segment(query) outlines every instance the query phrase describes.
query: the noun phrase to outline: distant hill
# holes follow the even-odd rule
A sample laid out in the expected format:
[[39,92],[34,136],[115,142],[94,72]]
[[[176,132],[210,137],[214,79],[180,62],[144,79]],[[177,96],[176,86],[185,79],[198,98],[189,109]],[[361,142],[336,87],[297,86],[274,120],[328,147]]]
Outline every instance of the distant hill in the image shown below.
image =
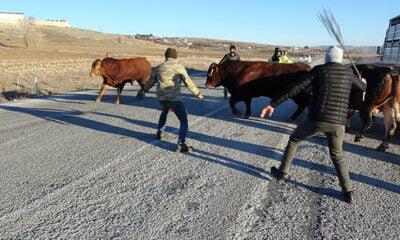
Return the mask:
[[[272,55],[276,45],[272,45],[226,40],[199,38],[162,38],[149,35],[126,35],[110,34],[82,29],[33,25],[26,21],[19,25],[13,24],[4,24],[0,23],[0,74],[0,102],[9,100],[13,100],[37,93],[35,82],[36,79],[40,88],[40,94],[45,95],[57,94],[89,88],[98,88],[101,83],[101,78],[90,78],[89,73],[92,63],[96,59],[105,57],[106,52],[111,52],[114,58],[146,57],[154,67],[163,62],[165,49],[170,46],[177,48],[179,55],[179,59],[190,72],[199,72],[206,71],[212,62],[218,62],[228,51],[230,45],[235,43],[242,60],[251,61],[264,61]],[[313,57],[324,54],[324,49],[306,48],[296,48],[290,51],[289,57],[295,61],[302,53],[310,53]],[[362,57],[368,61],[374,60],[376,56],[359,56],[368,55],[361,51],[369,51],[375,53],[376,47],[355,47],[354,57],[359,61]],[[284,49],[292,49],[285,46],[278,46]]]
[[[141,34],[131,35],[127,35],[111,34],[71,27],[67,28],[33,25],[27,21],[20,25],[12,24],[4,24],[0,22],[0,46],[7,47],[13,47],[35,49],[43,49],[50,50],[49,46],[60,51],[75,51],[70,49],[88,46],[91,53],[102,51],[107,47],[115,53],[126,51],[126,47],[134,48],[136,52],[145,55],[158,55],[168,46],[180,47],[180,53],[194,53],[197,55],[215,55],[219,56],[227,52],[231,44],[235,44],[241,55],[263,58],[272,54],[275,47],[271,45],[247,42],[200,38],[168,37],[157,37],[150,34],[145,35]],[[279,46],[286,50],[290,47]]]
[[[377,49],[378,46],[355,46],[350,45],[346,46],[348,50],[356,51],[362,53],[376,53]],[[326,49],[331,45],[322,45],[320,46],[316,46],[312,48],[315,48]],[[340,47],[339,45],[338,47]]]

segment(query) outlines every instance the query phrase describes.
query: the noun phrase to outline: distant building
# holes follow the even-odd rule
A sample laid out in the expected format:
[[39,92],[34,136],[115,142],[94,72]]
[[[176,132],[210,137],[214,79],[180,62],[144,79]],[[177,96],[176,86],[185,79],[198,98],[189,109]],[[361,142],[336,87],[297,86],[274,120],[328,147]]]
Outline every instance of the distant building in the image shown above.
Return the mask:
[[[7,24],[7,25],[12,24],[12,25],[21,24],[25,20],[24,13],[1,12],[0,12],[0,23]],[[48,26],[63,27],[70,27],[70,25],[68,21],[63,19],[64,20],[49,20],[45,21],[35,20],[36,19],[30,17],[27,21],[32,21],[33,24],[40,25]]]
[[381,60],[383,63],[396,64],[400,64],[400,15],[396,17],[389,20],[389,26],[387,31],[382,51],[382,55]]
[[47,26],[62,27],[70,27],[70,25],[68,21],[66,20],[48,20],[44,21],[34,20],[34,24],[37,25]]
[[11,22],[9,23],[18,22],[20,20],[24,20],[24,13],[20,13],[4,12],[0,12],[0,21],[5,22]]

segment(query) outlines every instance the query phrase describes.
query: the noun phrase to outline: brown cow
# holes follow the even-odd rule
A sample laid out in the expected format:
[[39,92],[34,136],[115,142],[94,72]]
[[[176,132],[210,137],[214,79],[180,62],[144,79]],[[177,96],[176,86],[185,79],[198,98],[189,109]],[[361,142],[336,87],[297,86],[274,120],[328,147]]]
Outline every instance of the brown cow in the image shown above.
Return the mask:
[[[390,139],[394,134],[398,122],[400,122],[400,78],[399,73],[394,69],[398,66],[379,65],[373,64],[361,64],[357,66],[363,78],[365,78],[367,82],[367,88],[364,101],[362,101],[362,92],[353,92],[351,97],[350,108],[351,108],[349,116],[350,118],[354,110],[359,110],[360,117],[362,121],[362,126],[355,138],[354,142],[360,142],[364,137],[365,132],[370,128],[373,122],[373,114],[382,111],[384,117],[385,135],[382,143],[378,146],[377,150],[384,151],[388,148]],[[349,126],[349,117],[347,126]]]
[[[250,112],[251,98],[261,96],[273,97],[278,94],[312,68],[310,66],[303,63],[285,64],[257,61],[227,61],[221,64],[212,63],[208,69],[207,78],[205,85],[207,88],[216,87],[222,85],[227,88],[231,94],[230,103],[233,115],[241,115],[240,111],[235,106],[236,102],[245,100],[246,108],[245,118],[249,118]],[[292,99],[298,104],[298,110],[291,116],[290,120],[296,119],[308,104],[309,96],[304,96],[300,94]]]
[[101,90],[95,102],[99,102],[104,94],[110,86],[117,88],[117,95],[115,103],[119,105],[121,93],[123,89],[125,84],[128,82],[133,83],[131,82],[137,81],[141,88],[137,95],[140,100],[144,95],[143,87],[151,76],[151,72],[152,70],[150,62],[143,58],[118,59],[112,58],[96,59],[92,64],[92,68],[89,76],[103,76],[103,83],[101,87]]

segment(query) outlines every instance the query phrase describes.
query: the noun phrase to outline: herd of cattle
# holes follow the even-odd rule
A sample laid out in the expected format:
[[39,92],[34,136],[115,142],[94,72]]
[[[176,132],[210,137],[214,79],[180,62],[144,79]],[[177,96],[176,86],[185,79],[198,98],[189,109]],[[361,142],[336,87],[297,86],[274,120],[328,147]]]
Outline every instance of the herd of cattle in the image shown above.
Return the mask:
[[[226,87],[232,95],[229,102],[233,114],[240,116],[240,112],[234,105],[239,101],[244,101],[246,106],[245,119],[251,115],[251,98],[263,96],[272,98],[291,85],[304,74],[311,70],[310,66],[303,63],[285,64],[257,61],[227,61],[221,64],[212,63],[208,70],[205,86],[208,88],[222,86]],[[366,131],[373,125],[373,115],[381,111],[384,117],[385,133],[383,140],[377,150],[384,151],[388,148],[390,138],[394,135],[397,124],[400,120],[400,65],[366,64],[356,65],[362,76],[367,82],[367,89],[365,93],[352,90],[346,128],[350,129],[350,120],[355,111],[359,111],[362,122],[362,126],[354,141],[358,142],[362,140]],[[117,88],[116,104],[120,103],[120,96],[125,84],[137,81],[141,88],[137,95],[138,99],[144,97],[143,87],[152,75],[152,68],[150,63],[144,58],[119,59],[109,58],[95,60],[92,65],[90,76],[103,76],[103,83],[96,102],[100,101],[103,95],[110,86]],[[296,112],[290,117],[290,121],[295,120],[309,104],[311,99],[311,91],[307,89],[292,99],[298,106]]]

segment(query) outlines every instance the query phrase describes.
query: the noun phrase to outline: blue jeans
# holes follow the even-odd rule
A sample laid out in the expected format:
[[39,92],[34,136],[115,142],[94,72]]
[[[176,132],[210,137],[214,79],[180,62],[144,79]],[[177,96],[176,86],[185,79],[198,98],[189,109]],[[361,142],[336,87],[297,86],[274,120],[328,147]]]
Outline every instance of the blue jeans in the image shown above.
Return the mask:
[[161,135],[165,133],[166,126],[167,116],[169,109],[173,109],[173,111],[179,120],[180,122],[178,144],[183,144],[185,143],[185,139],[188,131],[188,123],[186,107],[184,105],[182,101],[160,101],[160,104],[162,108],[162,111],[159,120],[158,126],[158,130],[157,134]]

